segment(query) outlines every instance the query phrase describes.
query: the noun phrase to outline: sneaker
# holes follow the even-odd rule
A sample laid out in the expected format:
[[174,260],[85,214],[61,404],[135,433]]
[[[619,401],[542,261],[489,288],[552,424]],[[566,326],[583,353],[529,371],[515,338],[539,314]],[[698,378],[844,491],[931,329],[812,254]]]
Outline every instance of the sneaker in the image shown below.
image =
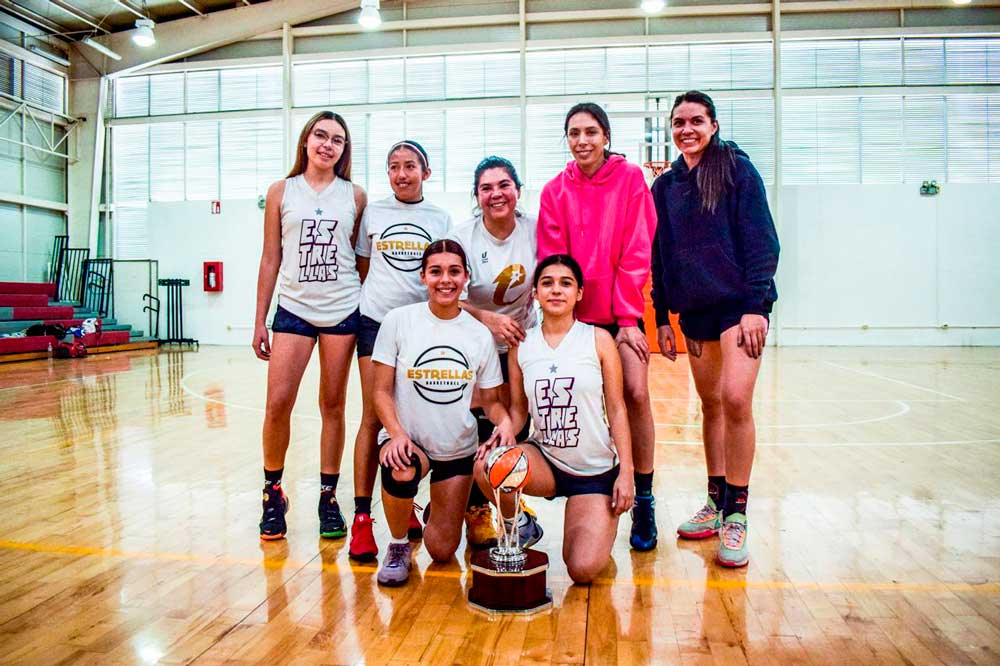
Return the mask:
[[411,547],[409,543],[400,544],[396,543],[389,543],[387,554],[377,574],[377,583],[386,586],[399,586],[404,584],[408,579],[411,567]]
[[522,512],[520,516],[518,527],[519,541],[521,547],[527,549],[537,543],[543,536],[544,532],[533,511],[527,511],[523,509],[527,508],[522,504]]
[[747,518],[745,514],[735,513],[728,516],[723,522],[721,530],[721,538],[717,558],[717,563],[726,567],[742,567],[747,565],[749,560],[749,553],[747,543]]
[[718,533],[721,527],[721,512],[716,506],[713,500],[709,497],[706,504],[693,516],[677,528],[677,533],[681,538],[690,539],[702,539],[710,537]]
[[417,511],[423,508],[414,503],[410,513],[407,535],[410,540],[418,540],[422,539],[423,533],[423,527],[417,516]]
[[374,561],[378,553],[378,548],[373,533],[373,522],[369,514],[360,513],[355,515],[351,530],[351,536],[348,555],[351,559],[362,562]]
[[324,538],[341,538],[345,536],[347,532],[345,520],[343,516],[335,496],[332,491],[321,492],[318,509],[320,527],[319,528],[320,536]]
[[262,517],[259,526],[261,540],[277,540],[285,537],[287,530],[285,515],[289,509],[289,501],[280,484],[275,485],[265,484],[262,500]]
[[653,550],[657,544],[657,529],[655,521],[655,498],[650,494],[649,496],[635,496],[632,512],[632,525],[630,539],[630,544],[633,549],[639,551],[646,551]]
[[465,513],[466,536],[468,545],[475,549],[482,549],[497,545],[498,537],[492,515],[491,504],[468,507]]

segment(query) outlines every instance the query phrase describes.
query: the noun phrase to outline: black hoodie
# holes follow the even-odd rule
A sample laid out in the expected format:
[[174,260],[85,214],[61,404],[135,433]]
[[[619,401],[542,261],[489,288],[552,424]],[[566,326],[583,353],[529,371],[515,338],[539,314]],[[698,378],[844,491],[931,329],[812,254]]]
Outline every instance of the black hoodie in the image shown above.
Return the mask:
[[745,152],[730,142],[736,152],[733,185],[720,200],[713,214],[703,210],[697,184],[697,167],[690,171],[682,156],[672,163],[671,169],[655,180],[652,190],[657,216],[657,230],[652,253],[652,294],[658,326],[668,323],[668,311],[686,313],[726,302],[742,308],[743,313],[767,314],[778,296],[773,278],[777,267],[779,243],[767,202],[763,181]]

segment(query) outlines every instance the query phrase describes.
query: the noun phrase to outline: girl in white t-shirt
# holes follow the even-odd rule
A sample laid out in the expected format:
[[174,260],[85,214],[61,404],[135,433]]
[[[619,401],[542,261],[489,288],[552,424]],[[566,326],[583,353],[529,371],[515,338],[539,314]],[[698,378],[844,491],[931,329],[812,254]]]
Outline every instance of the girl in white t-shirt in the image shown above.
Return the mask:
[[[633,506],[634,486],[629,426],[623,396],[622,366],[614,341],[607,331],[575,319],[574,308],[582,297],[583,274],[578,263],[569,255],[558,254],[544,258],[535,269],[533,283],[535,296],[544,312],[542,326],[528,330],[523,341],[510,351],[511,418],[514,426],[519,427],[531,413],[533,435],[521,445],[528,458],[530,472],[524,493],[535,496],[567,498],[564,519],[563,558],[569,574],[576,583],[590,583],[607,564],[617,532],[618,517]],[[493,496],[484,472],[484,463],[478,462],[475,472],[478,485],[489,497]],[[502,495],[501,512],[512,516],[514,509],[510,496]]]
[[[451,226],[451,217],[445,210],[424,200],[423,183],[432,175],[427,154],[419,142],[404,140],[393,145],[387,155],[386,168],[393,195],[368,205],[362,218],[355,248],[359,272],[363,281],[360,300],[360,318],[357,348],[358,364],[362,390],[363,414],[355,441],[354,458],[355,515],[351,530],[349,557],[359,561],[373,561],[378,552],[372,529],[371,500],[378,463],[376,437],[381,427],[372,402],[373,366],[371,358],[378,331],[387,314],[395,308],[427,300],[427,291],[420,279],[420,263],[424,249],[433,241],[445,237]],[[413,511],[410,520],[410,537],[420,538],[422,526]]]
[[[470,257],[470,276],[463,308],[490,329],[493,334],[500,360],[504,382],[500,388],[502,400],[509,407],[508,350],[523,341],[526,331],[537,324],[530,279],[536,263],[536,219],[517,209],[522,185],[510,160],[495,155],[484,158],[475,168],[473,194],[476,201],[476,215],[453,228],[449,236],[461,244]],[[474,486],[466,513],[466,532],[468,544],[478,548],[494,545],[497,538],[488,501]],[[538,541],[543,533],[532,512],[525,510],[519,530],[522,544],[528,546]],[[480,427],[479,439],[485,441],[491,434],[493,426],[477,406],[473,410]]]
[[[288,501],[280,483],[290,434],[290,419],[300,382],[318,339],[320,364],[319,402],[322,421],[320,469],[319,532],[322,537],[335,538],[346,535],[345,523],[335,496],[344,443],[344,416],[347,380],[359,322],[358,306],[361,284],[355,264],[354,238],[368,199],[363,189],[351,182],[351,141],[347,125],[341,116],[328,110],[315,114],[303,127],[297,145],[295,163],[288,177],[271,185],[266,195],[263,246],[257,285],[256,316],[252,346],[257,357],[268,362],[267,396],[263,430],[263,456],[265,480],[260,538],[268,541],[285,537]],[[266,321],[274,289],[280,276],[278,304],[272,323],[270,341]]]
[[485,444],[514,443],[511,421],[496,389],[502,382],[498,358],[490,331],[459,307],[459,297],[468,279],[465,251],[456,241],[448,239],[430,243],[421,260],[421,278],[427,289],[428,302],[399,307],[385,315],[371,356],[374,368],[373,402],[384,429],[379,433],[383,507],[392,538],[377,576],[378,584],[394,586],[407,582],[411,565],[408,523],[420,480],[429,473],[432,511],[424,529],[424,545],[434,561],[443,562],[452,558],[460,542],[464,511],[472,482],[473,461],[479,445],[476,422],[469,409],[474,388],[478,388],[481,403],[492,422],[497,425],[496,436]]

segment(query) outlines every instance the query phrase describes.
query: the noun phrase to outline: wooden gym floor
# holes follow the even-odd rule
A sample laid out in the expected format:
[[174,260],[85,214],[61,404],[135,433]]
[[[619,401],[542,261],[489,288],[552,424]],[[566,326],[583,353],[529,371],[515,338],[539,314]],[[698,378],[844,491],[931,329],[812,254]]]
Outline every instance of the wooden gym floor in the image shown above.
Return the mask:
[[[768,349],[756,395],[759,442],[749,510],[751,562],[746,570],[726,572],[712,563],[716,541],[677,542],[672,528],[703,503],[704,471],[699,439],[699,407],[683,357],[673,366],[657,356],[651,372],[657,428],[658,551],[641,554],[628,550],[628,519],[622,521],[611,563],[600,580],[588,588],[571,585],[560,560],[562,503],[532,499],[547,534],[538,546],[550,554],[554,610],[529,620],[480,616],[466,606],[467,554],[463,544],[454,563],[434,566],[418,545],[412,582],[400,589],[379,589],[374,568],[349,562],[346,541],[317,538],[318,451],[317,368],[314,362],[304,380],[285,477],[292,503],[288,541],[262,544],[257,537],[261,479],[260,429],[267,368],[245,348],[203,348],[198,352],[139,352],[68,361],[36,361],[0,367],[0,525],[0,663],[21,664],[482,664],[999,664],[1000,644],[1000,349]],[[338,495],[349,515],[352,495],[349,450]],[[353,374],[349,402],[349,443],[359,414],[359,390]],[[385,550],[386,526],[376,503],[376,530]]]

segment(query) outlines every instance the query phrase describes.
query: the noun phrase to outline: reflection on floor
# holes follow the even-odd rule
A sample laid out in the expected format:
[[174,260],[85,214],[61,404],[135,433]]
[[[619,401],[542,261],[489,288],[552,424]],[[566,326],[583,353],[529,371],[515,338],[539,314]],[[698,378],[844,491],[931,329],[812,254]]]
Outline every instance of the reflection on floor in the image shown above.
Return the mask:
[[[676,542],[672,528],[701,504],[704,486],[699,407],[683,356],[675,365],[657,357],[650,368],[658,440],[656,485],[660,547],[648,554],[628,550],[628,518],[622,521],[611,564],[590,588],[571,585],[560,559],[562,501],[530,500],[548,531],[539,546],[550,554],[554,610],[535,619],[491,619],[470,611],[464,598],[468,569],[464,544],[455,562],[436,566],[418,545],[414,575],[403,589],[379,589],[374,567],[350,563],[345,542],[317,538],[318,453],[317,366],[311,365],[301,389],[285,477],[292,504],[287,541],[263,544],[257,538],[261,460],[259,445],[267,367],[244,349],[204,347],[200,352],[134,353],[56,362],[39,361],[0,367],[0,465],[5,511],[0,552],[0,664],[153,664],[544,663],[997,664],[1000,656],[1000,349],[768,349],[755,399],[759,445],[750,501],[751,564],[744,571],[725,571],[712,564],[717,541]],[[360,406],[356,374],[349,387],[348,442],[352,441]],[[352,496],[349,450],[338,495],[347,508]],[[386,528],[376,499],[376,535],[385,550]]]

